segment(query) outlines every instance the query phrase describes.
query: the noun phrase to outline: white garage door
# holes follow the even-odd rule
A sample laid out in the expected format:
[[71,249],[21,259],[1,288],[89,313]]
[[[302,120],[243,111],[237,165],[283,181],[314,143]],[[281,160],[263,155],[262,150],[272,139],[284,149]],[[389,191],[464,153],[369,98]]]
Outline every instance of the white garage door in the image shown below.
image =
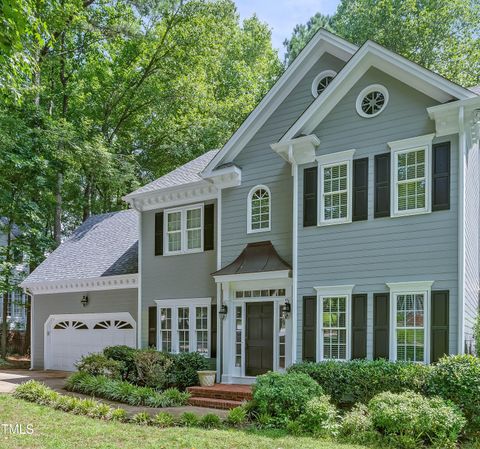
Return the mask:
[[74,365],[83,355],[102,351],[105,347],[115,345],[124,345],[135,347],[136,341],[135,321],[129,313],[105,313],[101,314],[73,314],[51,315],[45,323],[45,369],[50,369],[72,371],[76,370]]

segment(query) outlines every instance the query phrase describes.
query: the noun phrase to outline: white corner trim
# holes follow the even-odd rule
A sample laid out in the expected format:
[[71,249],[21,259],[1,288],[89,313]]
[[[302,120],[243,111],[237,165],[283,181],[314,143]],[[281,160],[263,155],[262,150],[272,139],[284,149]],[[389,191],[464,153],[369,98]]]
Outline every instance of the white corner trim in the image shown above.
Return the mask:
[[428,134],[389,142],[387,144],[393,152],[394,151],[412,149],[429,145],[431,145],[434,137],[435,137],[435,133],[430,133],[432,134]]
[[345,285],[323,286],[318,286],[314,287],[317,293],[318,297],[326,296],[341,295],[351,295],[356,284],[351,284],[349,285]]
[[458,318],[457,345],[457,350],[458,354],[464,354],[465,352],[465,296],[466,283],[465,268],[465,255],[466,251],[465,232],[465,206],[466,184],[465,179],[468,155],[466,131],[465,126],[465,107],[461,105],[458,110],[459,146],[459,163],[458,171],[459,175],[458,188],[458,264],[458,304],[457,308]]
[[203,298],[190,298],[168,299],[158,299],[153,301],[160,307],[187,306],[207,306],[212,304],[212,297],[205,297]]
[[413,293],[419,291],[425,291],[430,290],[434,282],[435,281],[414,281],[410,282],[400,282],[386,283],[387,287],[389,288],[392,293],[406,293],[404,292]]
[[119,289],[138,288],[138,284],[139,274],[127,274],[129,275],[107,276],[103,276],[94,278],[76,279],[69,279],[54,281],[46,281],[39,283],[34,283],[22,284],[22,287],[28,288],[33,295],[48,294],[71,292],[84,292],[110,290]]
[[[373,84],[366,87],[361,91],[357,97],[356,102],[356,110],[359,115],[364,118],[373,118],[377,116],[384,111],[388,104],[389,100],[389,94],[388,89],[384,86],[380,84]],[[362,108],[362,104],[364,97],[370,93],[374,92],[377,91],[383,94],[385,100],[383,106],[376,112],[372,114],[368,114],[364,112]]]
[[315,77],[312,83],[311,89],[312,95],[315,98],[319,96],[318,89],[318,85],[321,80],[326,77],[330,77],[334,78],[337,74],[337,72],[333,70],[329,69],[321,72]]
[[265,281],[290,278],[291,270],[279,270],[277,271],[257,272],[251,273],[247,273],[227,275],[218,275],[214,277],[216,283],[231,282],[236,282],[249,281],[260,280]]
[[354,149],[339,152],[331,153],[324,155],[317,156],[316,159],[319,165],[326,165],[330,164],[343,162],[352,160],[356,150]]
[[278,107],[313,66],[318,59],[326,52],[330,53],[347,62],[358,49],[358,47],[325,30],[321,29],[314,36],[277,81],[274,85],[219,152],[215,156],[203,171],[204,175],[208,177],[216,166],[222,161],[227,162],[232,161]]
[[[265,185],[260,184],[253,187],[249,192],[247,196],[247,234],[267,232],[271,231],[271,227],[272,223],[271,224],[272,210],[272,199],[271,192],[269,187]],[[260,189],[266,190],[268,192],[269,206],[269,222],[267,228],[255,229],[252,228],[252,198],[254,193]]]
[[142,213],[139,211],[137,211],[139,223],[138,244],[138,277],[139,279],[137,293],[137,334],[136,338],[137,348],[141,350],[142,344],[142,281],[141,283],[142,275],[142,237]]

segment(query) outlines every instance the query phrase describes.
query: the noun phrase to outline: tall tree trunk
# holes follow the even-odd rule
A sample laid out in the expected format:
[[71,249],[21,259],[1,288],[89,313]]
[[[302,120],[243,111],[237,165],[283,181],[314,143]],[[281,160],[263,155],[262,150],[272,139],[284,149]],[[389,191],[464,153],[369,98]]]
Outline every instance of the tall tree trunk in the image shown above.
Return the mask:
[[57,180],[55,198],[55,209],[54,232],[54,239],[57,246],[61,244],[61,228],[62,206],[62,197],[63,175],[60,171],[57,174]]

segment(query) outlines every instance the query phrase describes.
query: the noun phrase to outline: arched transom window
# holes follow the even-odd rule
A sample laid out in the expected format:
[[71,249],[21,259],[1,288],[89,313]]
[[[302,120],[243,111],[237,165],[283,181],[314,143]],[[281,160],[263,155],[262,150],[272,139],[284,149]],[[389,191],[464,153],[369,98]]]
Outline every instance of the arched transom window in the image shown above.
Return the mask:
[[271,194],[269,188],[263,185],[261,185],[253,188],[250,192],[248,198],[248,218],[247,229],[249,233],[268,231],[271,229]]

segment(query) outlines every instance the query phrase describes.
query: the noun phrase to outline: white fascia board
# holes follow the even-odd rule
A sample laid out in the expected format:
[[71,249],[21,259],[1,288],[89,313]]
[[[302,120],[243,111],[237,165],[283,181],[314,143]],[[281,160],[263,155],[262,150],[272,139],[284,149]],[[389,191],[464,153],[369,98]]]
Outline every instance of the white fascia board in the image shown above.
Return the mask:
[[316,291],[318,296],[333,295],[351,295],[353,290],[355,286],[353,283],[348,285],[343,285],[325,286],[321,286],[313,287]]
[[356,53],[316,100],[312,103],[302,115],[283,136],[280,142],[286,141],[293,138],[300,133],[310,134],[315,129],[367,71],[371,67],[375,67],[384,72],[418,90],[438,101],[443,103],[455,99],[465,99],[475,97],[474,93],[390,51],[371,41],[367,41],[361,49]]
[[212,183],[219,189],[233,187],[241,185],[242,173],[241,168],[232,165],[232,166],[221,168],[216,170],[212,172],[210,176],[200,175],[205,179]]
[[185,298],[169,299],[165,299],[153,300],[157,305],[161,307],[190,306],[208,306],[212,304],[212,297],[206,297],[204,298]]
[[320,140],[314,133],[306,136],[302,136],[284,142],[271,144],[271,148],[285,160],[290,163],[303,164],[315,161],[315,150],[320,146]]
[[119,289],[123,289],[138,288],[138,274],[127,274],[129,275],[108,276],[104,276],[92,278],[69,279],[52,281],[46,281],[38,283],[22,283],[20,287],[27,288],[33,295],[46,294],[51,294],[71,292],[82,292],[99,291]]
[[329,53],[344,61],[348,61],[359,48],[322,28],[310,41],[289,67],[285,71],[270,90],[224,146],[215,156],[203,171],[202,176],[209,177],[216,166],[221,162],[232,162],[243,148],[290,93],[293,89],[324,53]]
[[459,133],[459,122],[458,117],[460,108],[462,107],[466,116],[472,114],[475,110],[480,109],[480,95],[472,98],[447,103],[427,108],[428,113],[430,118],[435,121],[436,131],[436,135],[439,137]]
[[239,274],[227,275],[223,275],[213,276],[216,283],[231,282],[249,281],[258,280],[270,280],[290,278],[291,270],[280,270],[278,271],[260,272]]

